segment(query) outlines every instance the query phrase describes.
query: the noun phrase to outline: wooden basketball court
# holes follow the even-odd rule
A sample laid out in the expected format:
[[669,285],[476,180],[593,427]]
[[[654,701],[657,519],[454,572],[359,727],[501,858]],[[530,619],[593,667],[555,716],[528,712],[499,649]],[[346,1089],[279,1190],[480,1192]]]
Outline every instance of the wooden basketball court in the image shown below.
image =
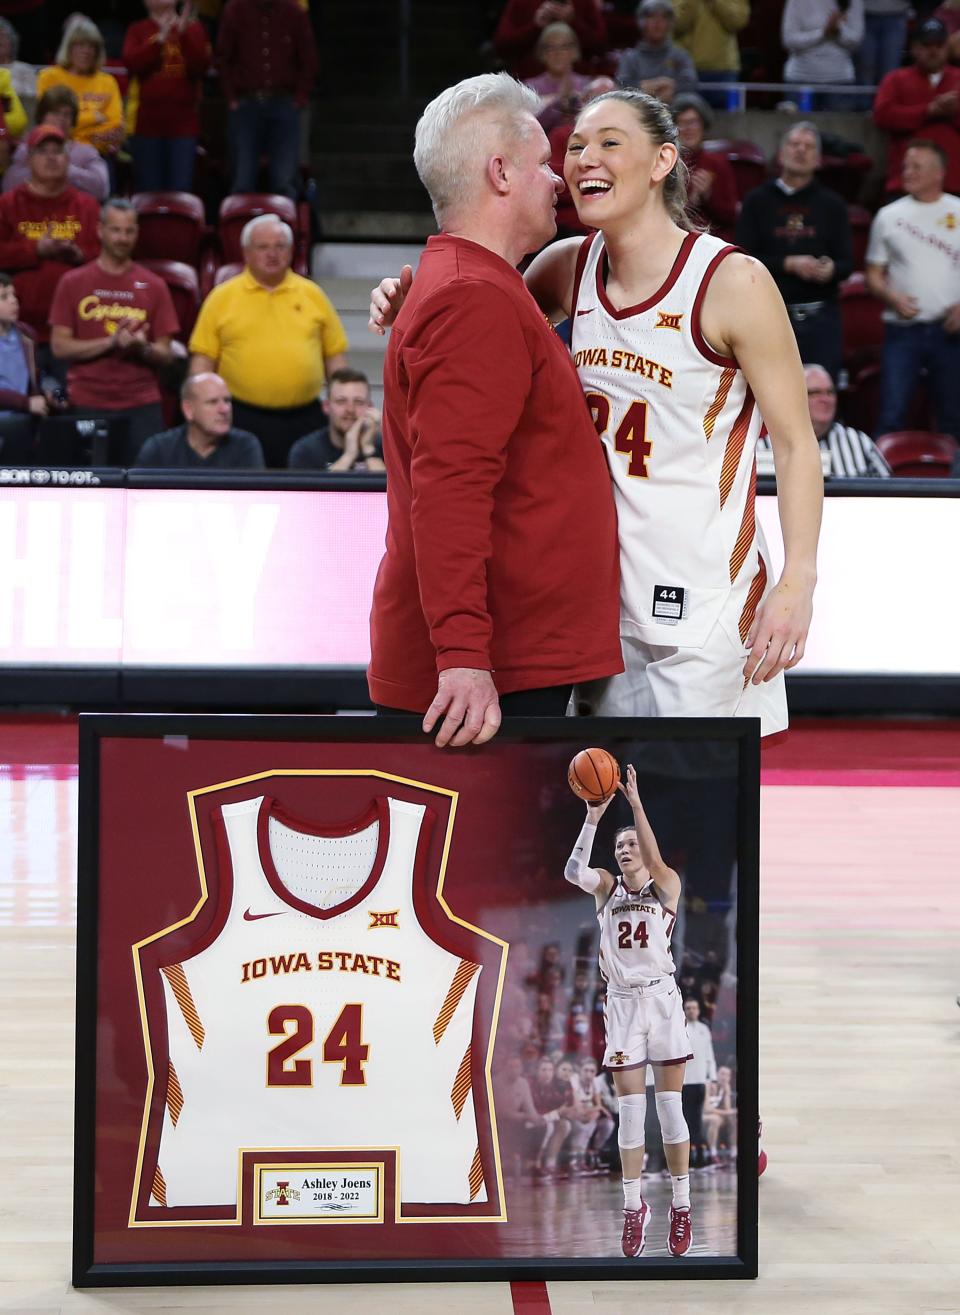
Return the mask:
[[[268,1309],[379,1315],[618,1315],[640,1311],[720,1315],[960,1315],[960,1262],[954,1249],[960,1213],[960,844],[960,725],[940,722],[910,727],[801,727],[764,757],[761,982],[761,1105],[770,1166],[760,1185],[760,1279],[750,1282],[368,1285],[122,1289],[73,1292],[68,1283],[71,1238],[76,781],[73,726],[15,722],[0,725],[0,1309],[29,1315],[196,1310],[212,1315]],[[544,1202],[543,1241],[576,1226],[586,1235],[609,1227],[609,1203],[576,1198],[573,1185]]]

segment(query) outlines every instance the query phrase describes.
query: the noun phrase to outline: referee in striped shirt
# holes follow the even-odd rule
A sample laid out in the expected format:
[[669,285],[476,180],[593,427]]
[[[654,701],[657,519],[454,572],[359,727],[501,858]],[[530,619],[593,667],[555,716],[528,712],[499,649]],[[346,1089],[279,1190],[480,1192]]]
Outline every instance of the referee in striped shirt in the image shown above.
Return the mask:
[[[836,421],[837,395],[831,376],[823,366],[811,364],[804,367],[811,422],[822,451],[830,454],[830,476],[834,478],[856,478],[889,477],[892,472],[887,462],[867,433]],[[769,437],[765,435],[761,440],[762,446],[770,447]]]

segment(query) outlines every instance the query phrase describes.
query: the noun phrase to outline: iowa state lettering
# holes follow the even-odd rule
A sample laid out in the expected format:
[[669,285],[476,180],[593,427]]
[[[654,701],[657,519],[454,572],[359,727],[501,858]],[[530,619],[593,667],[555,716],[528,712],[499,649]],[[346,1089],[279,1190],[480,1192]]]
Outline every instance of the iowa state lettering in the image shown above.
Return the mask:
[[636,353],[621,349],[615,349],[608,353],[607,349],[603,347],[579,349],[574,356],[575,367],[604,367],[642,375],[672,390],[672,371],[659,363]]
[[397,961],[376,955],[335,950],[318,952],[315,959],[306,952],[295,952],[258,958],[241,964],[241,984],[269,977],[301,972],[326,971],[357,972],[400,982],[401,965]]

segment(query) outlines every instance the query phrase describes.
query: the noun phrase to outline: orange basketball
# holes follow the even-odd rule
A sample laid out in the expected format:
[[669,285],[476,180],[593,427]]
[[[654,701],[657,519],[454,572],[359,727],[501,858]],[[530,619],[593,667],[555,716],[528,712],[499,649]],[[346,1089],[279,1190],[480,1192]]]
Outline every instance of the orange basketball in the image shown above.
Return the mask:
[[594,804],[602,803],[614,793],[620,781],[619,765],[614,757],[603,748],[587,748],[576,754],[568,767],[568,781],[572,791],[587,803]]

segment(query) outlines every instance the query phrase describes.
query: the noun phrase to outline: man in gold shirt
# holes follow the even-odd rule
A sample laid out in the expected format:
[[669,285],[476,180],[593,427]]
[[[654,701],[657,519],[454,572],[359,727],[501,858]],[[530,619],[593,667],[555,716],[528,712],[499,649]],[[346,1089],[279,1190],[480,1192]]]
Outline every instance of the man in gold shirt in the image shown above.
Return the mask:
[[293,235],[288,225],[274,216],[262,215],[248,222],[241,236],[245,260],[245,271],[213,289],[201,308],[191,339],[191,373],[214,371],[224,379],[234,399],[234,424],[260,438],[268,467],[284,467],[293,441],[322,426],[325,418],[319,398],[327,375],[346,365],[347,337],[331,301],[315,283],[291,272]]

